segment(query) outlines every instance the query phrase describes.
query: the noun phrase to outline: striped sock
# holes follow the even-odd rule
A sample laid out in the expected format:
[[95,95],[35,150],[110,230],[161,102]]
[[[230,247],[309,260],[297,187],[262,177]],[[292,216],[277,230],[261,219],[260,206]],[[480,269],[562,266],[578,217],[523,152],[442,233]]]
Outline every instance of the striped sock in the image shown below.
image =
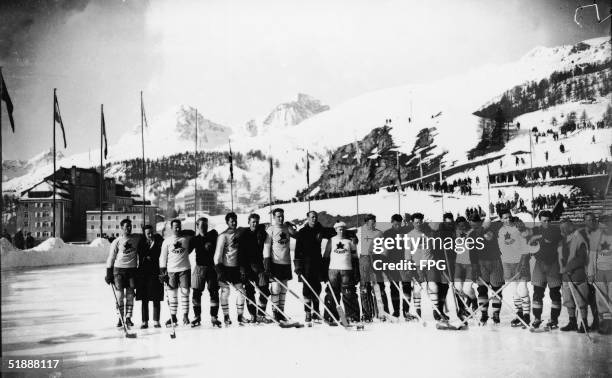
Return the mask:
[[242,284],[238,283],[234,285],[238,292],[236,298],[237,314],[241,316],[244,312],[245,299],[243,295],[242,296],[243,289]]
[[527,294],[527,296],[523,296],[521,299],[522,303],[522,309],[523,315],[529,315],[531,311],[531,303],[530,298]]
[[131,318],[133,313],[134,299],[134,293],[133,289],[127,289],[126,292],[126,316],[127,318]]
[[516,313],[519,315],[521,315],[523,311],[523,303],[521,297],[520,297],[516,295],[513,298],[514,304],[516,309]]
[[285,305],[286,294],[285,292],[281,292],[281,294],[279,296],[279,303],[278,305],[281,310],[284,311]]
[[180,289],[181,303],[181,309],[183,314],[187,315],[189,311],[189,289],[182,288]]
[[225,315],[229,315],[229,302],[228,304],[229,296],[229,287],[225,285],[223,285],[220,290],[220,302],[223,314]]
[[491,305],[493,310],[493,314],[495,314],[499,315],[501,308],[501,300],[497,297],[495,297],[491,299]]
[[171,315],[176,315],[178,306],[177,289],[169,289],[168,292],[169,301],[170,305],[170,311]]

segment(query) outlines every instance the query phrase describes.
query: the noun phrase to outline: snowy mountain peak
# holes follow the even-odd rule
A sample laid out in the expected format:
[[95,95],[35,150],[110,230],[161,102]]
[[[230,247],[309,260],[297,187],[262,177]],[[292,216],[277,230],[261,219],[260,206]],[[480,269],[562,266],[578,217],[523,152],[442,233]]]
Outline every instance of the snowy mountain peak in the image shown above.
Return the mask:
[[329,110],[329,106],[323,105],[320,101],[309,95],[298,92],[297,101],[288,102],[277,105],[267,116],[261,123],[254,120],[249,120],[245,126],[246,131],[252,136],[260,135],[271,131],[294,126],[311,117],[319,113]]
[[520,61],[524,63],[543,61],[564,66],[568,69],[570,64],[578,64],[583,61],[594,62],[602,62],[610,59],[611,53],[609,37],[599,37],[579,42],[573,45],[566,45],[551,47],[538,46],[532,49],[522,57]]

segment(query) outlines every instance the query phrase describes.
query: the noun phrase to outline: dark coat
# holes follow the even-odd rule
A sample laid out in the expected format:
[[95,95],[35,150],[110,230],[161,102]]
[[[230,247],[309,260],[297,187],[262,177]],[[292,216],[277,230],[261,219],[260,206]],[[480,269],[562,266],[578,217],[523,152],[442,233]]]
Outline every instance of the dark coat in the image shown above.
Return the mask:
[[322,240],[331,238],[335,233],[332,229],[326,228],[317,222],[313,228],[307,224],[300,229],[297,234],[295,247],[294,262],[295,270],[300,269],[309,281],[324,281],[327,276],[327,268],[329,262],[324,263],[321,251],[321,244]]
[[263,249],[267,235],[265,225],[259,225],[254,232],[249,229],[251,228],[239,228],[237,232],[238,248],[240,263],[238,265],[248,267],[249,271],[257,274],[264,271],[263,260]]
[[163,286],[159,280],[160,269],[159,266],[159,260],[163,238],[158,234],[153,235],[153,245],[150,246],[146,241],[146,238],[142,237],[137,250],[138,256],[136,295],[136,300],[162,301],[164,295]]

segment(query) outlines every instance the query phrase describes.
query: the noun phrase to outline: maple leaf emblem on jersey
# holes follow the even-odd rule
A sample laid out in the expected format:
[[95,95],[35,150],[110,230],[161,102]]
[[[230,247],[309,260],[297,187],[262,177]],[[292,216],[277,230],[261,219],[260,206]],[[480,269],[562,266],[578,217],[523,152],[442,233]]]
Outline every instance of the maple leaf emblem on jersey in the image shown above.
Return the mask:
[[511,237],[510,233],[508,232],[506,232],[504,236],[505,240],[509,240]]
[[339,249],[343,249],[344,248],[344,244],[342,242],[338,242],[340,243],[337,243],[336,247]]
[[288,242],[288,238],[286,233],[282,232],[279,235],[279,244],[286,244]]
[[173,246],[173,248],[172,252],[175,253],[179,254],[184,252],[184,250],[180,241],[176,241]]

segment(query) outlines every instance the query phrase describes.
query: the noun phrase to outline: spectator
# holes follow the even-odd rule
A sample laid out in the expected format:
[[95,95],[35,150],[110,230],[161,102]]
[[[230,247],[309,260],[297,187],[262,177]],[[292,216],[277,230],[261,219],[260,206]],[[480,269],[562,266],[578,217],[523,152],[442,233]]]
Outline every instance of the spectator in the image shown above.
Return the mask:
[[16,248],[20,249],[24,249],[25,245],[25,241],[22,230],[20,229],[19,229],[14,236],[14,244]]
[[26,249],[30,249],[34,247],[35,243],[35,241],[31,234],[31,232],[27,232],[25,240],[25,247]]

